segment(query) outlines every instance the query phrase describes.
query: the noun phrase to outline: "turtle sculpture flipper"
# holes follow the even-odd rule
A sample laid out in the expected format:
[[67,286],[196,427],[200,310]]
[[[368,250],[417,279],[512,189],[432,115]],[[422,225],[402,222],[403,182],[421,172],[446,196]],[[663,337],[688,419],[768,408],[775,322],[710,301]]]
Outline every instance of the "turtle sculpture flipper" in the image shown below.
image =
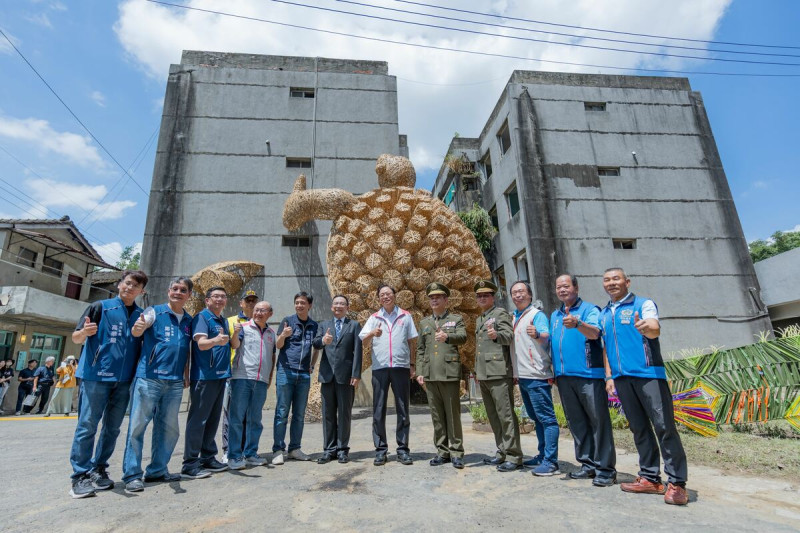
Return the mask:
[[356,196],[348,192],[340,189],[324,189],[306,190],[306,176],[302,174],[296,180],[292,191],[285,204],[283,214],[283,225],[291,231],[296,231],[305,223],[311,220],[335,220],[341,213],[346,211],[357,202]]
[[[490,277],[490,271],[473,235],[454,212],[428,191],[414,188],[416,175],[413,166],[407,158],[385,154],[379,157],[376,166],[380,188],[355,196],[346,191],[334,189],[306,190],[304,175],[299,177],[284,209],[283,222],[288,229],[295,230],[310,219],[334,220],[328,241],[326,261],[330,294],[346,294],[350,301],[350,310],[362,325],[379,306],[375,290],[382,282],[390,285],[397,290],[397,305],[411,312],[417,324],[430,309],[424,290],[428,283],[435,281],[446,284],[451,290],[449,308],[465,317],[469,338],[462,350],[463,365],[471,371],[474,367],[474,327],[479,310],[472,287],[476,281]],[[369,353],[364,353],[364,369],[372,363]]]

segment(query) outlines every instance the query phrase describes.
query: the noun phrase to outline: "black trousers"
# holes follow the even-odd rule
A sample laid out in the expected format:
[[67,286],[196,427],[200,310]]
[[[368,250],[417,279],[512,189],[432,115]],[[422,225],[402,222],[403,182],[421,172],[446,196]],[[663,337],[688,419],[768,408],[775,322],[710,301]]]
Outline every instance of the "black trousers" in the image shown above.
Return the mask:
[[[18,393],[15,412],[21,412],[23,406],[23,402],[26,396],[32,393],[32,383],[29,384],[25,383],[20,383],[18,389]],[[29,408],[26,412],[30,412]]]
[[324,452],[332,454],[339,452],[348,453],[351,428],[351,415],[354,398],[355,389],[350,383],[342,384],[332,381],[328,383],[321,383],[321,389],[323,425]]
[[664,457],[664,470],[671,484],[686,483],[688,473],[686,456],[675,423],[672,396],[666,380],[631,377],[619,377],[614,381],[622,407],[629,422],[639,457],[640,470],[638,475],[654,482],[660,482],[660,455]]
[[187,469],[203,465],[215,456],[218,450],[215,442],[215,438],[219,424],[222,410],[226,379],[218,380],[199,380],[190,382],[190,405],[187,418],[183,466]]
[[403,452],[408,453],[409,449],[410,420],[409,415],[410,387],[410,368],[385,368],[372,371],[373,399],[373,437],[376,453],[386,453],[388,446],[386,434],[386,419],[388,392],[390,386],[395,398],[395,402],[397,421],[396,431],[397,449],[398,453]]
[[36,406],[38,402],[39,407],[37,411],[37,415],[43,413],[49,398],[51,388],[53,384],[38,384],[37,390],[39,393],[37,400],[34,404],[29,407],[24,407],[24,413],[30,413]]
[[610,478],[616,475],[616,456],[604,380],[570,376],[558,376],[557,383],[562,404],[574,442],[576,460],[581,464],[583,469],[595,471],[597,476],[603,478]]

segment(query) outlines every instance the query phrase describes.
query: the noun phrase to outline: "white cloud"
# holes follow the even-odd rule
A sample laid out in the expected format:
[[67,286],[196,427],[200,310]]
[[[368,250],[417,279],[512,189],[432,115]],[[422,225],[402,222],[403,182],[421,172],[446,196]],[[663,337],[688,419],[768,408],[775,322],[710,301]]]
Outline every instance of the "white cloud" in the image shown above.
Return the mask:
[[106,96],[101,92],[96,90],[91,92],[90,97],[99,107],[106,107]]
[[[578,34],[574,39],[488,26],[471,25],[321,0],[319,6],[447,26],[456,26],[488,32],[542,39],[548,42],[531,42],[407,25],[267,2],[230,0],[222,7],[208,0],[185,0],[185,6],[221,10],[229,13],[411,43],[519,56],[530,59],[508,59],[434,50],[356,39],[164,6],[138,0],[126,0],[120,3],[119,17],[113,29],[132,61],[153,78],[165,81],[170,63],[179,63],[183,49],[266,54],[316,56],[389,61],[390,74],[397,76],[400,132],[408,134],[410,152],[417,169],[438,169],[455,129],[466,137],[478,136],[513,69],[588,72],[598,72],[598,68],[543,63],[538,59],[635,68],[685,68],[703,64],[688,60],[553,45],[557,41],[623,48],[627,45],[584,40],[589,31],[558,28],[561,32]],[[528,2],[517,0],[476,0],[468,6],[474,11],[578,25],[710,40],[731,0],[675,0],[669,3],[656,0],[584,0],[573,2],[541,0],[533,13]],[[422,7],[381,0],[372,4],[414,11],[427,11]],[[429,13],[475,20],[480,17],[428,9]],[[540,29],[549,27],[510,20],[509,25]],[[662,39],[652,39],[654,52],[662,51]],[[706,56],[703,50],[685,51],[687,55]],[[481,19],[501,23],[502,19]]]
[[[5,38],[0,38],[0,53],[10,54],[14,54],[14,49]],[[4,27],[1,28],[8,38],[15,46],[19,47],[21,43],[19,39],[15,37]]]
[[[119,242],[113,242],[105,244],[91,243],[106,263],[114,264],[118,261],[125,247]],[[142,242],[138,242],[133,245],[133,254],[141,253],[142,246]]]
[[30,14],[25,17],[25,19],[34,24],[47,28],[52,28],[52,24],[48,17],[47,13],[39,13],[35,14]]
[[70,132],[61,132],[54,130],[47,120],[34,118],[18,119],[10,117],[0,116],[0,136],[31,143],[46,151],[58,154],[73,162],[86,167],[94,167],[98,170],[104,169],[106,165],[98,151],[92,144],[91,138]]
[[[66,209],[74,209],[76,204],[92,212],[88,220],[112,220],[121,218],[127,209],[137,206],[136,202],[125,200],[106,202],[102,201],[108,191],[104,185],[93,185],[75,184],[46,179],[31,179],[25,184],[29,194],[44,208],[52,208],[56,211],[60,212]],[[42,218],[42,213],[37,211],[37,218]]]

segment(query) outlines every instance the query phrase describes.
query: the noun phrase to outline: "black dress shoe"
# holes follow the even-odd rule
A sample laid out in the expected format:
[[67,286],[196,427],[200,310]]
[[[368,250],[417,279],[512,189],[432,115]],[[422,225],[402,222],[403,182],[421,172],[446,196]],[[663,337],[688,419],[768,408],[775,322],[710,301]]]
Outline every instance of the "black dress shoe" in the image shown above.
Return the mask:
[[497,466],[503,463],[505,461],[503,460],[502,460],[497,457],[492,457],[494,458],[484,458],[483,460],[484,464]]
[[452,460],[452,464],[454,468],[459,469],[463,469],[464,467],[464,463],[462,458],[457,457],[453,457]]
[[583,469],[583,468],[579,470],[568,474],[571,479],[577,480],[595,478],[596,472],[593,470]]
[[429,463],[432,466],[440,466],[446,463],[452,462],[451,461],[450,457],[445,458],[438,455],[437,456],[431,459]]
[[504,472],[511,472],[521,468],[521,465],[507,461],[502,463],[497,466],[497,471]]
[[349,461],[349,455],[346,453],[339,453],[338,458],[338,462],[342,464],[348,463]]
[[317,459],[317,464],[325,464],[329,462],[334,459],[334,455],[330,453],[324,453],[322,456]]
[[373,463],[375,466],[382,466],[386,464],[387,460],[386,454],[384,453],[380,453],[376,455],[376,456]]
[[398,462],[399,462],[404,465],[409,465],[413,464],[413,460],[410,455],[409,453],[400,453],[397,458]]
[[598,487],[609,487],[613,486],[616,482],[616,474],[611,477],[597,477],[593,480],[592,485]]

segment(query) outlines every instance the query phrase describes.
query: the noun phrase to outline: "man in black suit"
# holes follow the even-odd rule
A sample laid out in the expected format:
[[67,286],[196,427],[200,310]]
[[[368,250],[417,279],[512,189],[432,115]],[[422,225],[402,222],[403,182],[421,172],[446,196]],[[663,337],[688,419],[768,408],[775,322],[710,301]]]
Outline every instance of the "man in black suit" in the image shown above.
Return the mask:
[[362,354],[362,342],[359,336],[361,327],[359,323],[346,317],[349,310],[349,299],[344,295],[335,295],[332,302],[333,319],[321,323],[313,343],[314,348],[323,350],[319,370],[319,380],[321,384],[323,423],[324,453],[317,461],[320,465],[327,463],[338,456],[338,463],[348,463],[351,416],[355,390],[361,378]]

